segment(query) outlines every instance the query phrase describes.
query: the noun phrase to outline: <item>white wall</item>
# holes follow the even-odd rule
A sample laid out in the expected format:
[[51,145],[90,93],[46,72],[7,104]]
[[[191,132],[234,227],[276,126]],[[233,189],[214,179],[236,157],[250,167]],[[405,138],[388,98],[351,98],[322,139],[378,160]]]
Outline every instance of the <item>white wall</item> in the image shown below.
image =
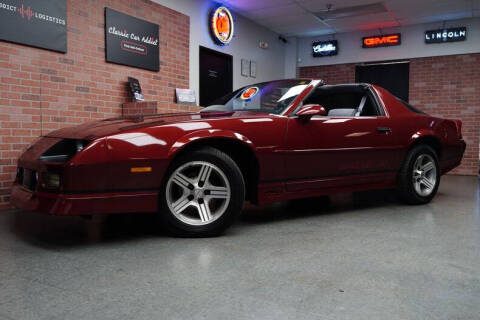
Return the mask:
[[[209,14],[213,8],[219,5],[215,2],[206,0],[153,0],[153,1],[189,16],[190,18],[190,88],[195,90],[197,97],[197,102],[199,97],[199,46],[207,47],[233,56],[233,88],[236,89],[240,87],[254,83],[271,80],[280,79],[284,78],[285,52],[285,44],[278,40],[277,34],[232,11],[235,24],[234,32],[234,36],[230,44],[223,46],[217,45],[212,39],[208,29]],[[257,77],[255,78],[241,76],[241,59],[253,60],[257,62]],[[259,47],[259,41],[268,42],[269,48],[266,50]]]
[[402,44],[399,46],[365,49],[361,47],[362,37],[380,34],[378,30],[372,30],[357,32],[336,34],[334,38],[338,40],[339,52],[336,56],[316,58],[312,57],[312,50],[311,46],[313,41],[324,40],[330,40],[333,36],[324,36],[304,38],[297,39],[298,47],[298,53],[297,60],[289,59],[290,66],[286,69],[291,69],[297,62],[299,67],[321,65],[351,63],[403,59],[422,57],[448,55],[480,52],[480,18],[471,19],[452,21],[447,21],[446,27],[467,26],[467,41],[459,42],[436,44],[424,44],[424,32],[427,30],[442,29],[442,23],[434,23],[408,26],[399,28],[382,29],[383,34],[401,32],[402,34]]

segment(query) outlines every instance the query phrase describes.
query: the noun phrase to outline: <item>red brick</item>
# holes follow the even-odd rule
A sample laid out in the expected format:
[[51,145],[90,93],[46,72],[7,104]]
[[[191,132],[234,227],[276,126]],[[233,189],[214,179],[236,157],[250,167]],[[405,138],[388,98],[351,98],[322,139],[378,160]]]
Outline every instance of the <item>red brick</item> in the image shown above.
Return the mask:
[[[15,108],[15,113],[0,112],[0,155],[2,160],[14,164],[25,146],[25,142],[31,142],[43,127],[43,134],[51,130],[90,120],[117,116],[121,114],[121,104],[130,100],[126,87],[127,75],[132,75],[138,78],[147,91],[144,98],[149,101],[161,101],[167,105],[173,105],[174,100],[173,87],[188,88],[189,72],[188,68],[189,46],[189,17],[155,3],[144,0],[133,0],[127,5],[122,1],[101,0],[89,2],[88,10],[79,1],[67,0],[68,28],[68,54],[63,54],[0,41],[0,101],[2,106]],[[161,28],[159,49],[162,62],[159,73],[136,68],[106,63],[104,56],[104,10],[106,6],[149,21],[159,24]],[[8,191],[14,178],[14,174],[0,174],[0,185]],[[8,196],[0,196],[0,210],[9,208]],[[175,110],[189,110],[187,106],[177,106]],[[40,105],[43,113],[43,123],[40,123]]]

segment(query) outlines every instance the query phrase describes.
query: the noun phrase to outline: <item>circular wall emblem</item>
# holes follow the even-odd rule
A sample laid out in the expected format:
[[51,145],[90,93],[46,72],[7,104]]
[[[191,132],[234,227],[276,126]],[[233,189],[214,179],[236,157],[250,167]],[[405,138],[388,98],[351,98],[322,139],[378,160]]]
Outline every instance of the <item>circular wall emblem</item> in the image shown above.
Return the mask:
[[244,91],[243,92],[240,97],[243,101],[244,100],[250,99],[258,93],[259,89],[258,87],[251,87],[249,88],[248,88]]
[[231,40],[233,36],[234,28],[234,24],[232,16],[230,12],[227,8],[222,6],[217,8],[213,13],[211,20],[211,30],[214,38],[219,44],[223,45],[228,44]]

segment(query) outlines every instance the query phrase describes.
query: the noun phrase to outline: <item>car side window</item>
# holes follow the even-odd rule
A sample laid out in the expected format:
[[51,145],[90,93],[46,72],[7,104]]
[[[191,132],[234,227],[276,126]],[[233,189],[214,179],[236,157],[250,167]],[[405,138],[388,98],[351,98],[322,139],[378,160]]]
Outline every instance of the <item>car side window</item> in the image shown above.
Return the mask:
[[365,99],[364,104],[360,103],[356,116],[360,116],[360,117],[364,116],[367,117],[378,116],[378,110],[372,99],[370,95],[366,94],[362,99]]
[[327,112],[327,116],[354,116],[357,110],[361,97],[358,93],[352,92],[331,92],[324,90],[321,88],[312,94],[303,104],[318,104],[324,107]]

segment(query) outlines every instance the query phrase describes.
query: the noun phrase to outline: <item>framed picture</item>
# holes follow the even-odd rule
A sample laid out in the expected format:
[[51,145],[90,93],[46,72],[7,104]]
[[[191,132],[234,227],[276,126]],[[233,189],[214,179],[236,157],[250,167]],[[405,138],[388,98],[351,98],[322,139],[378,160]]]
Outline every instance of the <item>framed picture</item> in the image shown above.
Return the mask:
[[241,75],[247,77],[250,75],[250,61],[246,59],[241,59]]
[[257,66],[256,61],[251,61],[250,64],[250,77],[255,78],[256,78],[257,74]]

